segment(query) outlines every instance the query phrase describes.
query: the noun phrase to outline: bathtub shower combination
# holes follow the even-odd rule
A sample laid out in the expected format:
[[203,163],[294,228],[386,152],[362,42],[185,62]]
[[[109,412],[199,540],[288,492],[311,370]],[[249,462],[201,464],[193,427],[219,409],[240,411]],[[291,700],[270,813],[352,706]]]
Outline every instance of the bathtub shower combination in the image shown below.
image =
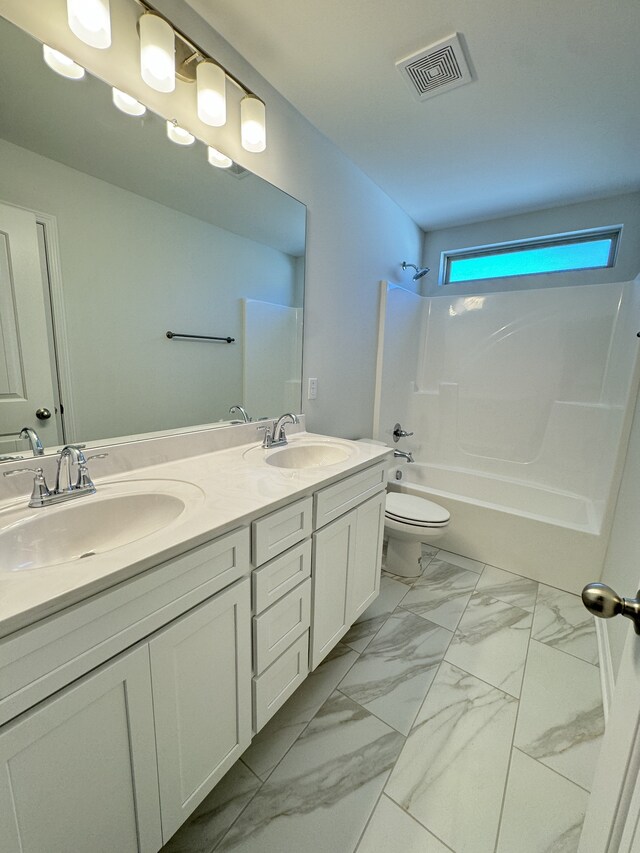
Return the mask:
[[382,289],[375,434],[387,442],[397,420],[415,434],[399,445],[413,452],[416,463],[401,466],[402,479],[390,487],[429,498],[451,512],[451,523],[439,546],[574,592],[600,575],[629,432],[638,380],[637,352],[640,315],[640,280],[624,283],[550,288],[458,297],[424,297],[383,281]]

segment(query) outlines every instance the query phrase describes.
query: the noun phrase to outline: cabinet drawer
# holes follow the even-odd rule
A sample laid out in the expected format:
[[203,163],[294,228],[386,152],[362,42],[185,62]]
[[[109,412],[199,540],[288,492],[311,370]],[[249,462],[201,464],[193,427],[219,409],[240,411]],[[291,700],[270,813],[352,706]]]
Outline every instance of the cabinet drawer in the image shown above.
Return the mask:
[[308,673],[308,633],[305,633],[261,675],[253,679],[254,731],[259,731],[285,702],[302,682]]
[[309,536],[312,528],[312,497],[298,501],[252,523],[252,549],[253,565],[259,566],[282,553],[286,550]]
[[252,575],[253,601],[255,612],[260,613],[277,601],[311,574],[311,540],[308,540],[290,549],[284,554],[258,569],[254,570]]
[[0,725],[169,622],[196,605],[249,573],[249,529],[245,526],[147,571],[106,591],[0,641]]
[[311,580],[306,580],[266,611],[253,619],[255,659],[255,669],[257,676],[274,662],[285,650],[310,627],[310,602]]
[[315,506],[315,529],[321,527],[345,513],[376,493],[384,489],[386,485],[387,468],[386,464],[379,464],[371,467],[317,492],[314,496]]

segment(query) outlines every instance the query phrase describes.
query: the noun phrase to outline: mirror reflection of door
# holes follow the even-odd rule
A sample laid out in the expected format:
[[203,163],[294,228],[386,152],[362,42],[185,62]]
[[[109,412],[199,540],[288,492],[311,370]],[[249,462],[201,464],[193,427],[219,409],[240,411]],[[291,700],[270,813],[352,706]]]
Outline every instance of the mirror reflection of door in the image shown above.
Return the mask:
[[[24,426],[35,428],[45,446],[61,444],[62,434],[55,389],[56,385],[51,366],[55,361],[50,350],[52,336],[48,305],[48,288],[46,280],[46,261],[43,231],[38,229],[35,214],[11,206],[0,204],[0,456],[11,455],[31,456],[28,441],[17,439]],[[40,414],[52,413],[49,418],[41,419],[35,414],[40,410]]]

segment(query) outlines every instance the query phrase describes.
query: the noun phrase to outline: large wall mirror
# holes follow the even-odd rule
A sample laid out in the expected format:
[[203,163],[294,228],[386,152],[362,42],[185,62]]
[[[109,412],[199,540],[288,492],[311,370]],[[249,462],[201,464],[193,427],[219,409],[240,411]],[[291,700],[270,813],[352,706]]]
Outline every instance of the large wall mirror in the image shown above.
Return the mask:
[[[240,402],[254,419],[301,409],[302,319],[306,209],[304,205],[249,172],[213,168],[207,161],[205,145],[179,146],[168,140],[164,120],[148,111],[143,117],[129,117],[113,107],[111,88],[88,74],[80,81],[65,80],[45,66],[40,43],[0,17],[0,359],[0,453],[26,447],[12,442],[12,435],[24,425],[36,427],[48,446],[80,441],[106,442],[114,438],[230,421],[229,407]],[[168,338],[166,332],[234,339],[231,343],[195,338]],[[50,419],[37,420],[36,410],[52,411]]]

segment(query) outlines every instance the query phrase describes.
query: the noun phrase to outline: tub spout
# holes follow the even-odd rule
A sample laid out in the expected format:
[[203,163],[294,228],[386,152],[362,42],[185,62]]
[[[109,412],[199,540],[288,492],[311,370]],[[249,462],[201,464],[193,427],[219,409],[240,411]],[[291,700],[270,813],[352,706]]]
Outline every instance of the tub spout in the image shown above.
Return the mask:
[[413,452],[400,450],[398,449],[394,449],[394,458],[404,458],[408,462],[413,464],[414,460],[412,453]]

